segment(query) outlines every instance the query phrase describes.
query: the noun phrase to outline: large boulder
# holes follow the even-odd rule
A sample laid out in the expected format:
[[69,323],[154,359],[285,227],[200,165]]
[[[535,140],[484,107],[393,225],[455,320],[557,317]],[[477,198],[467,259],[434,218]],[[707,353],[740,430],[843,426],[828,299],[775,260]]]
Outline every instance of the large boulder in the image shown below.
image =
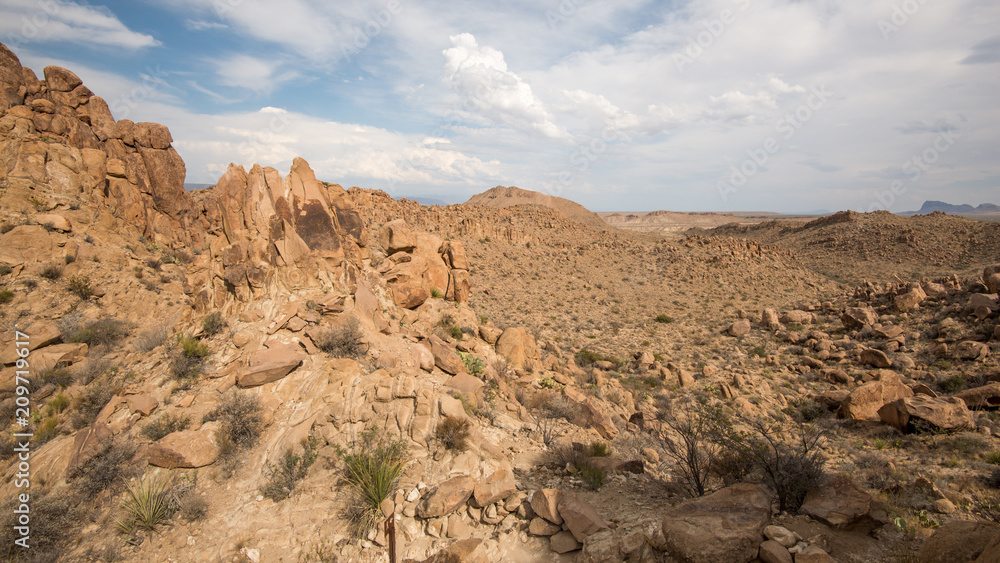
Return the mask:
[[1000,534],[1000,525],[992,522],[955,520],[942,525],[923,543],[917,557],[918,563],[963,562],[982,561],[997,561],[997,559],[981,558],[993,540]]
[[682,503],[665,514],[661,524],[668,554],[681,561],[696,563],[714,563],[723,561],[735,563],[745,563],[756,559],[764,528],[770,522],[771,508],[771,498],[764,486],[744,483],[731,486],[701,498]]
[[402,219],[398,219],[389,222],[383,225],[380,231],[379,236],[382,248],[388,256],[397,252],[409,252],[415,249],[417,245],[417,238],[412,228]]
[[871,508],[872,500],[871,495],[862,490],[849,478],[843,475],[836,475],[826,485],[808,492],[799,511],[830,526],[844,528],[867,516]]
[[475,505],[479,507],[484,507],[506,498],[517,491],[516,483],[513,472],[509,466],[503,466],[497,470],[489,477],[477,484],[474,490],[473,496]]
[[972,430],[975,426],[971,413],[963,400],[955,397],[943,398],[936,398],[921,394],[899,399],[885,405],[879,409],[878,413],[882,421],[888,423],[905,432],[911,429],[915,419],[923,420],[937,428],[950,431],[965,430]]
[[996,408],[1000,407],[1000,382],[994,382],[989,384],[971,389],[967,389],[954,394],[953,396],[960,399],[965,402],[968,408],[975,409]]
[[490,559],[488,555],[486,544],[481,538],[468,538],[456,541],[430,557],[421,561],[420,563],[490,563]]
[[149,464],[158,467],[170,469],[179,468],[199,468],[212,464],[219,456],[219,449],[216,438],[217,423],[209,423],[196,430],[187,430],[174,432],[151,444],[147,449]]
[[983,280],[990,293],[1000,293],[1000,264],[995,264],[984,268],[983,276]]
[[610,440],[618,436],[619,431],[608,413],[597,404],[594,399],[567,385],[563,390],[563,395],[577,408],[573,408],[574,418],[574,423],[580,426],[595,428],[603,438]]
[[841,317],[842,324],[849,330],[859,330],[867,326],[871,326],[878,322],[878,314],[870,307],[850,307],[845,310]]
[[539,354],[534,337],[528,333],[524,327],[510,327],[503,332],[497,341],[496,346],[497,353],[507,359],[513,369],[528,369]]
[[533,512],[540,517],[556,525],[562,524],[563,520],[559,513],[558,508],[560,492],[556,489],[542,489],[537,491],[533,494],[530,502]]
[[924,301],[928,297],[919,284],[913,284],[910,289],[906,292],[895,296],[893,303],[895,307],[898,311],[905,312],[909,311]]
[[454,349],[449,346],[445,342],[435,335],[431,335],[428,341],[430,343],[435,365],[443,371],[449,374],[454,375],[465,372],[464,364]]
[[990,346],[982,342],[972,341],[962,341],[956,345],[954,352],[956,358],[967,360],[983,360],[990,354]]
[[913,392],[908,386],[904,385],[897,374],[887,371],[882,373],[880,380],[871,382],[853,390],[841,404],[839,412],[840,416],[854,420],[879,420],[879,410],[884,405],[898,399],[913,396]]
[[863,364],[882,369],[891,367],[892,362],[888,357],[885,352],[875,349],[866,349],[861,352],[860,360]]
[[458,476],[441,483],[433,492],[428,495],[418,507],[417,512],[418,516],[425,519],[435,518],[449,514],[463,506],[469,499],[473,493],[476,485],[476,480],[468,476]]
[[560,492],[557,509],[564,522],[564,526],[571,532],[576,540],[583,543],[587,537],[601,530],[609,527],[597,512],[594,507],[574,493]]

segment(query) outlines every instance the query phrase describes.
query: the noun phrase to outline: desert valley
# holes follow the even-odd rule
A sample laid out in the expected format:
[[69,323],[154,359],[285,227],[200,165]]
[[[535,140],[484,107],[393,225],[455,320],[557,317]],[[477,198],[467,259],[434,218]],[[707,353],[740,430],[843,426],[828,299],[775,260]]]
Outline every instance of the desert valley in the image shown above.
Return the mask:
[[0,558],[6,561],[347,562],[948,562],[1000,561],[1000,223],[985,207],[980,216],[932,210],[906,215],[844,211],[806,218],[770,214],[594,213],[571,201],[516,187],[487,188],[464,204],[427,206],[377,190],[337,185],[297,157],[288,171],[235,162],[209,189],[185,191],[185,164],[166,125],[121,119],[70,70],[48,65],[40,78],[0,44],[0,447]]

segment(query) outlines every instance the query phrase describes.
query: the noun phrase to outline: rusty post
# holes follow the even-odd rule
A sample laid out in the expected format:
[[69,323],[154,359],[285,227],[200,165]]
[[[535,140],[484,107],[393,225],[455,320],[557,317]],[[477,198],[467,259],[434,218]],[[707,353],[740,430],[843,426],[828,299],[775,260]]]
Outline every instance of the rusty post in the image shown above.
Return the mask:
[[385,534],[389,547],[389,559],[390,563],[397,563],[395,530],[395,520],[394,518],[395,514],[390,514],[385,523]]

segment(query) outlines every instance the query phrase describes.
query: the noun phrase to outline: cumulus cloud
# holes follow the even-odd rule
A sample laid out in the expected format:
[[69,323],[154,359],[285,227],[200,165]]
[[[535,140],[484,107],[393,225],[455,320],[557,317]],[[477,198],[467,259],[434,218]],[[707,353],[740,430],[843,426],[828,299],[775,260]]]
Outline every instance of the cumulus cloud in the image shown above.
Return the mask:
[[227,86],[258,92],[268,92],[283,83],[297,78],[299,74],[279,60],[268,60],[242,54],[234,54],[224,58],[216,59],[211,61],[216,70],[216,78],[220,84]]
[[463,33],[450,37],[452,47],[443,51],[446,60],[444,80],[447,86],[461,98],[461,102],[468,110],[477,113],[496,124],[551,138],[566,138],[566,132],[553,122],[553,117],[534,94],[531,87],[515,73],[508,69],[502,51],[486,46],[480,47],[472,34]]
[[32,0],[5,0],[0,6],[0,36],[5,44],[12,47],[34,42],[59,41],[100,46],[136,49],[160,45],[159,41],[147,34],[132,31],[107,8],[60,0],[50,0],[43,2]]

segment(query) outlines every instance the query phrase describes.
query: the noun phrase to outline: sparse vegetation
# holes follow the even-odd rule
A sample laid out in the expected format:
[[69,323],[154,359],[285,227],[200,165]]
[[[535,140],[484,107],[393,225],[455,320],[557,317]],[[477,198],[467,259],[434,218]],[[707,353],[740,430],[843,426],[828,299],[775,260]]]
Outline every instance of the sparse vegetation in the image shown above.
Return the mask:
[[655,322],[660,323],[666,324],[673,323],[674,319],[670,316],[665,314],[660,314],[655,317]]
[[63,268],[56,264],[50,264],[43,268],[39,275],[44,278],[52,281],[57,280],[62,277],[63,273]]
[[440,299],[444,297],[444,292],[438,288],[433,286],[430,290],[430,296],[431,298]]
[[437,437],[445,448],[456,451],[464,451],[467,447],[467,443],[470,433],[470,421],[467,419],[461,419],[446,417],[439,423],[437,430]]
[[394,490],[407,464],[406,445],[403,441],[380,434],[376,427],[368,427],[351,445],[350,449],[340,451],[345,469],[345,478],[354,493],[354,501],[350,511],[350,515],[360,535],[364,536],[383,519],[380,505]]
[[129,484],[126,489],[126,497],[122,504],[125,515],[122,519],[116,521],[118,532],[129,536],[137,530],[154,531],[158,525],[165,523],[173,513],[169,484],[165,479],[152,477],[148,479],[141,479],[134,483]]
[[68,280],[68,284],[70,292],[77,296],[82,300],[88,300],[93,294],[93,288],[89,277],[85,276],[73,276]]
[[256,443],[263,428],[263,419],[260,412],[261,408],[258,397],[247,392],[232,391],[221,401],[219,405],[204,417],[205,422],[217,420],[221,422],[221,435],[230,454],[235,454],[241,449],[253,447]]
[[318,349],[333,357],[357,359],[363,357],[367,352],[367,346],[362,342],[363,336],[357,319],[352,318],[342,325],[320,332],[314,342]]
[[261,491],[265,498],[278,502],[287,498],[291,495],[297,483],[306,476],[309,468],[317,457],[318,442],[315,438],[303,439],[302,446],[303,450],[301,454],[295,452],[289,447],[277,464],[266,463],[267,482],[263,487]]
[[0,304],[4,304],[8,303],[12,300],[14,296],[14,292],[8,289],[4,288],[5,289],[0,289]]
[[130,477],[134,470],[132,463],[137,450],[135,445],[123,439],[106,438],[102,441],[93,456],[68,475],[68,479],[75,488],[87,499],[92,499],[105,490],[115,488]]
[[158,417],[157,419],[147,424],[143,428],[143,434],[147,436],[151,441],[156,441],[171,433],[184,430],[190,425],[190,417],[184,416],[179,416],[168,413]]
[[140,352],[147,353],[153,350],[164,343],[167,338],[167,329],[162,325],[156,325],[139,333],[136,338],[134,344],[135,349]]
[[471,353],[466,353],[458,352],[464,366],[469,374],[475,377],[481,377],[485,374],[486,366],[481,358]]
[[595,491],[599,490],[605,483],[607,478],[607,472],[601,468],[589,465],[585,465],[580,468],[580,476],[584,483],[590,488]]
[[218,334],[227,326],[225,321],[222,317],[221,312],[215,311],[203,319],[202,325],[203,331],[206,335],[211,336]]
[[85,343],[89,346],[100,346],[109,347],[117,344],[129,335],[130,330],[127,324],[122,321],[112,318],[107,317],[90,322],[84,327],[74,331],[67,336],[68,342]]

